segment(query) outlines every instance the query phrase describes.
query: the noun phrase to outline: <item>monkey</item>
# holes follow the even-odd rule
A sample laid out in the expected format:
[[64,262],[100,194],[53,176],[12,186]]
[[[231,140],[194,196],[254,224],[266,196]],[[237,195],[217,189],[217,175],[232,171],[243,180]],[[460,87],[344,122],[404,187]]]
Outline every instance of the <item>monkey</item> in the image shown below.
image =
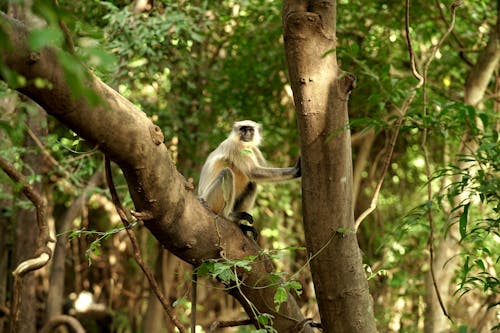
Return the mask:
[[[252,224],[254,219],[248,212],[253,208],[257,194],[257,182],[281,182],[301,177],[300,158],[294,167],[280,168],[269,167],[259,148],[262,139],[262,125],[250,120],[244,120],[235,122],[229,135],[208,157],[202,168],[198,189],[198,194],[201,200],[215,213],[235,222],[245,220]],[[257,234],[255,228],[245,225],[239,224],[243,232],[251,231],[255,239]]]
[[[240,223],[241,219],[253,224],[253,217],[248,213],[254,205],[257,194],[257,182],[279,182],[301,177],[300,157],[294,167],[282,168],[267,167],[267,163],[258,147],[262,140],[262,125],[250,120],[236,121],[229,136],[215,150],[210,153],[202,168],[198,188],[198,195],[202,202],[213,212],[239,224],[243,233],[251,232],[254,239],[258,236],[256,229]],[[193,270],[192,279],[191,329],[193,333],[196,325],[196,298],[197,274]]]

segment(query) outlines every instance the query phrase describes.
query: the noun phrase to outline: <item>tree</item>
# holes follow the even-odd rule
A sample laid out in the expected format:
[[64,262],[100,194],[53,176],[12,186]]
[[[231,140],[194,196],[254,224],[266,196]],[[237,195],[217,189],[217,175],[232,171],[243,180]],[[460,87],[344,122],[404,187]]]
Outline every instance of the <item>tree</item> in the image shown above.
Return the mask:
[[[6,330],[4,316],[13,298],[14,245],[25,251],[13,226],[29,234],[34,224],[16,219],[20,211],[34,211],[20,193],[31,185],[47,198],[46,220],[55,222],[58,243],[51,266],[35,271],[34,290],[38,310],[47,305],[46,315],[29,316],[26,310],[19,318],[27,328],[47,324],[45,331],[60,323],[77,324],[65,317],[55,321],[47,319],[69,308],[88,332],[175,330],[141,270],[132,260],[140,252],[164,291],[163,303],[181,328],[189,323],[191,264],[162,249],[166,241],[189,257],[198,235],[180,239],[176,232],[184,232],[196,224],[158,223],[145,211],[135,215],[147,219],[126,230],[127,216],[122,225],[102,179],[102,144],[84,140],[54,117],[45,119],[48,134],[39,134],[27,120],[39,114],[31,102],[7,87],[29,90],[54,111],[56,98],[75,96],[65,107],[81,103],[81,108],[64,119],[83,128],[92,122],[83,114],[93,114],[100,122],[87,135],[96,135],[106,125],[104,151],[122,150],[116,155],[140,156],[113,166],[114,181],[123,205],[129,210],[146,196],[150,201],[173,192],[157,184],[147,193],[129,180],[155,167],[158,182],[168,183],[173,166],[159,155],[155,164],[143,156],[166,152],[162,144],[149,150],[147,142],[163,140],[175,168],[194,184],[205,157],[227,135],[233,120],[252,119],[264,124],[263,152],[272,165],[290,165],[302,154],[303,182],[263,186],[251,213],[260,232],[259,247],[238,253],[251,256],[232,260],[214,244],[214,259],[204,260],[198,271],[198,325],[210,332],[210,325],[240,324],[245,311],[227,292],[246,287],[247,271],[254,264],[275,265],[265,286],[266,307],[251,314],[272,331],[269,315],[277,318],[278,303],[294,296],[306,318],[296,328],[321,320],[325,327],[348,331],[372,312],[361,266],[359,248],[373,298],[373,310],[378,330],[390,332],[433,332],[442,329],[485,332],[495,326],[498,313],[498,235],[500,187],[498,141],[499,84],[497,31],[498,9],[491,0],[469,0],[451,13],[452,0],[415,2],[290,1],[282,12],[281,3],[264,0],[206,2],[202,0],[55,2],[33,0],[33,12],[45,20],[46,26],[26,33],[31,52],[27,67],[38,68],[47,48],[53,51],[47,66],[56,65],[54,73],[66,80],[62,90],[42,77],[20,75],[2,59],[20,54],[0,50],[0,161],[3,169],[24,171],[14,183],[0,171],[0,333]],[[183,222],[205,210],[192,204],[183,187],[191,187],[180,178],[171,207],[178,208]],[[96,76],[144,112],[130,110],[126,101],[117,113],[105,98],[92,90]],[[144,126],[138,128],[119,118],[121,128],[127,128],[127,139],[118,131],[115,145],[110,141],[113,115],[129,115]],[[104,320],[76,310],[79,297],[91,294]],[[24,157],[37,155],[49,164],[38,171]],[[446,318],[434,293],[437,289],[452,321]],[[150,128],[152,135],[134,141],[129,137]],[[350,140],[354,167],[352,190],[350,184]],[[161,216],[169,199],[145,204],[158,205]],[[9,36],[0,28],[0,46],[5,47]],[[133,247],[126,233],[133,230],[139,241]],[[164,234],[162,227],[172,232],[160,242],[153,237]],[[224,221],[211,221],[212,228],[223,229]],[[139,186],[150,186],[152,177],[144,177]],[[22,298],[23,305],[34,306],[33,298]],[[35,253],[47,256],[44,243]],[[219,235],[206,234],[208,241],[219,240]],[[345,187],[335,187],[345,174]],[[140,160],[144,168],[132,168]],[[53,93],[49,101],[40,96]],[[111,100],[123,101],[113,93]],[[34,145],[23,145],[32,138]],[[293,295],[301,287],[301,295]]]
[[[85,85],[97,98],[93,103],[86,98],[75,98],[62,66],[59,62],[56,49],[47,46],[37,51],[30,50],[26,40],[27,32],[23,26],[2,14],[3,26],[11,46],[2,49],[2,61],[12,70],[24,76],[29,83],[17,89],[35,101],[48,112],[88,141],[99,145],[99,149],[122,169],[139,217],[143,220],[145,225],[162,245],[184,260],[197,266],[205,260],[218,258],[229,260],[252,256],[261,258],[252,264],[250,270],[235,266],[233,271],[240,277],[226,281],[236,286],[229,292],[239,300],[257,327],[262,326],[259,314],[268,312],[274,316],[273,327],[280,332],[294,331],[296,325],[304,320],[292,296],[288,297],[278,311],[272,307],[276,285],[271,280],[269,274],[273,269],[272,263],[260,253],[258,246],[241,233],[235,224],[217,217],[206,209],[186,186],[184,178],[177,172],[169,156],[161,130],[132,104],[89,72],[87,73]],[[32,83],[37,79],[46,80],[47,84],[41,88]]]
[[352,162],[347,104],[348,97],[355,84],[354,75],[344,74],[338,67],[335,50],[336,46],[336,1],[287,1],[283,12],[285,46],[301,138],[304,227],[312,272],[323,327],[325,331],[344,332],[376,332],[371,298],[361,260],[361,253],[358,246],[355,232],[352,197]]

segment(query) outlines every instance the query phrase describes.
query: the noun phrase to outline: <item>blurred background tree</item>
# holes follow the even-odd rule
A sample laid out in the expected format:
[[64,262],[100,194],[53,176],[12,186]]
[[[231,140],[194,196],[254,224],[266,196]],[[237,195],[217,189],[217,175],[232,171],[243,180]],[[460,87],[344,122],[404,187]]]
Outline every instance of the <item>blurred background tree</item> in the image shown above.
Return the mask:
[[[499,44],[498,5],[490,1],[472,0],[459,7],[454,31],[440,48],[428,71],[425,101],[421,89],[405,117],[375,212],[362,222],[358,235],[370,281],[379,330],[385,332],[470,332],[486,332],[499,323],[499,216],[500,212],[499,147]],[[139,107],[165,132],[165,139],[180,172],[196,184],[204,159],[227,135],[234,120],[253,119],[264,126],[263,153],[274,166],[292,165],[299,154],[292,95],[287,79],[281,31],[281,3],[267,0],[226,1],[162,1],[59,1],[59,8],[45,1],[33,1],[33,12],[49,23],[32,35],[33,43],[43,45],[64,40],[58,23],[65,22],[74,42],[76,55],[106,82]],[[36,107],[1,84],[0,155],[10,161],[44,189],[61,245],[63,280],[54,279],[56,265],[35,273],[36,315],[30,319],[39,328],[46,318],[62,311],[76,314],[89,332],[145,332],[174,331],[140,271],[132,261],[126,235],[117,228],[119,221],[106,191],[98,180],[87,186],[93,174],[98,179],[102,157],[97,151],[51,118],[40,120],[45,131],[35,131],[31,119]],[[337,9],[337,55],[342,69],[357,75],[357,86],[349,100],[354,156],[355,216],[360,214],[369,206],[376,183],[380,179],[390,139],[404,100],[410,95],[416,82],[411,74],[404,27],[404,2],[339,1]],[[278,250],[275,262],[285,278],[297,278],[304,288],[299,301],[306,316],[318,319],[305,253],[300,210],[300,184],[295,182],[276,186],[264,185],[253,213],[263,249]],[[182,321],[188,322],[191,267],[162,249],[144,228],[137,227],[145,259],[152,266]],[[8,304],[11,290],[10,272],[14,268],[20,211],[31,205],[20,198],[19,190],[1,172],[0,261],[0,305]],[[449,1],[428,1],[411,4],[411,34],[419,68],[429,59],[432,48],[450,25]],[[206,330],[212,321],[241,318],[244,314],[239,306],[212,281],[202,279],[199,286],[198,321]],[[492,53],[497,59],[482,98],[474,103],[467,101],[467,81],[490,40],[495,41]],[[429,210],[433,221],[435,269],[440,278],[446,270],[448,278],[437,285],[454,323],[447,320],[427,296],[434,290],[429,280]],[[35,152],[47,162],[45,168],[36,168],[25,157]],[[93,311],[80,311],[84,295],[92,296]],[[78,91],[79,72],[71,73],[71,60],[62,57]],[[115,181],[122,196],[126,196],[126,183],[118,177]],[[424,157],[421,141],[427,131],[428,161]],[[427,167],[430,171],[431,197],[427,194]],[[0,332],[6,331],[6,320],[0,317]],[[37,139],[30,146],[24,143],[29,137]],[[132,209],[130,197],[122,203]],[[48,301],[52,310],[44,310]]]

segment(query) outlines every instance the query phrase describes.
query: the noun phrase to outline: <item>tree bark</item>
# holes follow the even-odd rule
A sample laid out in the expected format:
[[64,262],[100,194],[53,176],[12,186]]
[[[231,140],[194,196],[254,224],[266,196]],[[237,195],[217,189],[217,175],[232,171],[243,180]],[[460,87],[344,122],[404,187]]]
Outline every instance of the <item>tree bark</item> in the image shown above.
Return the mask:
[[347,102],[356,78],[339,70],[336,59],[336,1],[286,1],[283,14],[285,48],[296,111],[301,142],[302,168],[303,219],[307,248],[311,260],[310,264],[324,332],[360,332],[374,333],[376,329],[371,298],[354,229],[352,186],[352,163],[350,133],[348,126]]
[[[83,97],[76,98],[66,80],[63,68],[58,62],[56,49],[46,47],[36,52],[29,50],[27,43],[27,32],[23,25],[1,14],[0,22],[13,47],[9,48],[4,46],[0,47],[0,58],[5,65],[25,77],[29,84],[18,89],[83,138],[94,144],[122,169],[137,212],[142,213],[144,224],[161,244],[165,248],[184,260],[194,265],[200,265],[204,260],[213,258],[234,259],[259,255],[261,250],[255,242],[244,235],[236,224],[218,217],[202,205],[192,191],[186,190],[184,178],[177,171],[169,156],[167,148],[163,143],[163,133],[147,116],[130,102],[90,73],[86,85],[102,99],[98,105],[92,105]],[[274,268],[270,259],[260,257],[252,267],[252,271],[238,272],[242,283],[239,288],[233,288],[231,292],[241,303],[257,327],[261,327],[255,319],[255,313],[267,313],[274,316],[273,327],[280,332],[294,332],[296,325],[304,319],[292,295],[277,313],[274,308],[274,292],[276,288],[267,276]],[[37,87],[32,83],[36,77],[50,81],[50,87]],[[307,326],[305,332],[312,332]],[[251,310],[252,305],[256,311]]]

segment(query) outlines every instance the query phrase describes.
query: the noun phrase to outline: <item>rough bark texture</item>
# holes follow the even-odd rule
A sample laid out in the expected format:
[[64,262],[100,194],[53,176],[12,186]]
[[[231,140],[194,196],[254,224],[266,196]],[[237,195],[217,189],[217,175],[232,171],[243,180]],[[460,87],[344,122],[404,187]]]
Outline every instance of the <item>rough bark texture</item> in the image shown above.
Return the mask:
[[[185,261],[198,266],[204,259],[225,257],[231,260],[258,254],[260,250],[256,243],[244,236],[237,225],[229,221],[218,218],[201,204],[193,193],[185,188],[185,181],[176,169],[170,158],[160,129],[152,123],[148,117],[131,103],[90,73],[87,86],[103,99],[100,105],[92,106],[83,98],[75,98],[65,79],[64,71],[57,61],[55,49],[45,48],[37,52],[30,51],[26,42],[27,33],[24,26],[0,13],[0,21],[15,48],[0,47],[0,59],[11,69],[23,75],[30,83],[35,78],[42,78],[51,82],[51,88],[38,88],[30,84],[18,90],[31,98],[48,112],[89,142],[95,144],[120,167],[127,181],[129,190],[135,206],[135,210],[149,216],[144,223],[161,245]],[[272,262],[265,258],[256,262],[251,271],[242,273],[240,277],[244,282],[240,289],[259,312],[273,314],[275,327],[279,332],[294,332],[296,323],[304,320],[293,297],[276,312],[273,305],[274,287],[268,287],[267,273],[273,270]],[[232,292],[245,308],[251,318],[254,312],[235,287]]]
[[376,332],[372,303],[354,229],[352,193],[352,163],[350,133],[348,128],[347,99],[356,79],[351,75],[346,75],[339,70],[335,54],[336,40],[335,33],[336,1],[286,1],[283,16],[285,46],[301,141],[302,167],[302,180],[304,227],[308,251],[312,259],[310,264],[324,332],[370,332]]

